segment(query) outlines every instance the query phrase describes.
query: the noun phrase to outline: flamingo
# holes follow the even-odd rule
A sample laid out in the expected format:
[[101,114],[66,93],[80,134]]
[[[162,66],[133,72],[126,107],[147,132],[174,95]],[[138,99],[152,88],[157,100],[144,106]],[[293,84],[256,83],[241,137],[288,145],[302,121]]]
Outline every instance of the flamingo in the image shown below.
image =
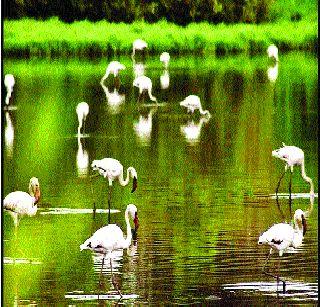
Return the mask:
[[167,69],[169,64],[170,58],[170,56],[168,52],[163,52],[163,54],[162,52],[160,56],[160,60],[164,65],[165,69]]
[[280,183],[286,172],[289,167],[290,167],[291,172],[290,173],[290,178],[289,193],[291,196],[291,183],[293,170],[293,166],[296,165],[300,165],[301,169],[301,173],[302,177],[306,182],[310,184],[310,195],[314,195],[314,187],[312,179],[306,175],[305,169],[304,156],[304,152],[299,148],[295,146],[287,146],[283,143],[282,142],[283,147],[280,148],[272,151],[272,156],[280,159],[286,162],[285,166],[285,170],[278,182],[276,189],[276,195],[278,192],[278,188],[279,190]]
[[113,74],[115,78],[116,77],[117,77],[119,73],[119,71],[124,70],[126,67],[118,61],[111,61],[107,67],[105,75],[102,77],[101,82],[102,82],[110,75],[108,74]]
[[32,177],[29,183],[29,194],[25,192],[19,191],[11,192],[4,198],[3,203],[3,208],[11,212],[13,212],[14,216],[15,226],[19,225],[18,224],[18,220],[17,215],[25,215],[32,216],[36,214],[37,210],[37,204],[40,198],[40,187],[38,178]]
[[133,86],[135,86],[139,88],[139,96],[138,101],[143,91],[148,91],[148,94],[151,100],[157,102],[157,101],[156,97],[153,96],[151,92],[152,88],[152,83],[151,79],[145,76],[140,76],[136,78],[135,78],[133,82]]
[[[291,248],[299,248],[302,244],[303,238],[306,232],[307,227],[306,223],[305,214],[301,209],[296,209],[294,216],[294,227],[289,224],[285,223],[280,223],[274,225],[265,232],[259,237],[258,244],[267,244],[271,247],[267,258],[265,263],[263,267],[263,272],[269,275],[277,278],[277,282],[279,280],[279,276],[275,276],[265,271],[265,268],[270,256],[273,252],[274,249],[279,252],[279,257],[280,257]],[[283,283],[283,292],[285,292],[285,281],[281,280]]]
[[11,95],[13,91],[13,89],[15,82],[14,76],[11,74],[6,74],[4,80],[4,84],[7,90],[7,93],[5,101],[7,107],[9,105],[9,101],[11,97]]
[[140,39],[136,39],[133,43],[133,47],[132,56],[131,54],[132,59],[134,58],[136,50],[140,50],[141,51],[147,48],[148,46],[146,42],[144,40]]
[[110,208],[111,194],[111,190],[112,184],[115,179],[118,179],[121,186],[125,186],[129,184],[130,176],[133,178],[133,184],[131,192],[132,194],[136,190],[137,186],[137,174],[136,169],[130,166],[127,170],[127,176],[125,180],[123,177],[123,167],[121,163],[117,160],[112,158],[106,158],[99,160],[93,160],[91,166],[93,170],[98,170],[99,174],[103,176],[104,178],[108,177],[109,189],[108,196],[109,214],[108,219],[110,223]]
[[86,102],[82,102],[78,104],[76,108],[76,112],[78,117],[79,124],[78,129],[78,137],[80,134],[80,130],[85,123],[86,118],[89,112],[89,106]]
[[80,251],[87,249],[91,250],[97,253],[103,254],[103,258],[101,268],[101,274],[103,267],[105,258],[108,257],[110,260],[110,265],[113,285],[121,297],[122,295],[116,282],[113,275],[112,266],[112,253],[120,249],[128,249],[131,243],[132,237],[132,233],[129,218],[130,215],[133,220],[135,227],[134,232],[136,232],[139,226],[138,216],[137,211],[137,207],[133,204],[128,204],[125,213],[125,219],[127,230],[126,239],[120,227],[115,224],[109,224],[99,229],[88,239],[84,243],[80,245]]
[[201,115],[205,115],[209,117],[210,119],[211,115],[210,112],[207,110],[203,110],[201,105],[200,98],[196,95],[188,95],[181,103],[180,101],[180,105],[187,108],[188,112],[194,113],[194,111],[198,108]]
[[278,48],[273,44],[272,44],[268,47],[267,51],[268,57],[275,60],[277,63],[279,59],[278,58]]

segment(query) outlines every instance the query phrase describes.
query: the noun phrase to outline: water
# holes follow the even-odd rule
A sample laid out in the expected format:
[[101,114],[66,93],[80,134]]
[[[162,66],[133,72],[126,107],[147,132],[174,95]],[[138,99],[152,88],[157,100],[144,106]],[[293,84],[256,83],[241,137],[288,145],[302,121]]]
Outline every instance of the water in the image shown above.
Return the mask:
[[[39,177],[42,196],[37,214],[32,217],[21,217],[16,230],[9,212],[3,213],[3,299],[6,306],[15,304],[62,305],[123,303],[140,305],[177,304],[195,305],[199,304],[224,305],[233,303],[254,305],[269,304],[317,304],[318,298],[318,198],[311,204],[308,196],[309,186],[302,180],[298,167],[294,172],[292,182],[293,195],[290,208],[288,193],[289,174],[281,183],[278,203],[274,196],[277,181],[284,168],[283,162],[271,157],[271,151],[281,146],[282,142],[302,148],[305,152],[306,172],[313,179],[317,193],[318,171],[317,145],[318,114],[317,59],[309,54],[290,53],[281,56],[278,68],[270,66],[264,57],[250,58],[172,58],[168,72],[164,72],[157,58],[146,60],[145,74],[153,80],[153,94],[158,100],[158,106],[146,97],[137,103],[139,89],[131,87],[134,76],[131,59],[121,58],[127,69],[121,72],[119,89],[114,91],[112,76],[101,87],[100,82],[108,61],[76,61],[4,60],[4,73],[12,73],[16,79],[11,99],[13,107],[3,118],[3,191],[5,195],[14,190],[26,190],[31,176]],[[102,258],[87,250],[80,252],[79,246],[96,230],[106,224],[108,186],[102,177],[90,178],[92,160],[112,157],[120,160],[124,167],[134,166],[138,173],[138,189],[131,194],[131,186],[123,187],[116,183],[113,188],[111,221],[125,230],[124,211],[128,203],[137,204],[140,223],[137,240],[129,249],[115,254],[112,261],[114,275],[123,295],[122,300],[112,286],[109,260],[100,274]],[[262,269],[269,247],[257,245],[259,234],[275,223],[289,221],[297,208],[310,211],[307,219],[308,229],[301,247],[280,259],[280,276],[287,281],[286,294],[273,278],[263,274]],[[204,109],[211,112],[210,120],[188,112],[178,104],[189,94],[199,95]],[[83,100],[90,106],[83,137],[77,138],[78,121],[75,108]],[[277,272],[278,256],[273,254],[268,266],[272,272]]]

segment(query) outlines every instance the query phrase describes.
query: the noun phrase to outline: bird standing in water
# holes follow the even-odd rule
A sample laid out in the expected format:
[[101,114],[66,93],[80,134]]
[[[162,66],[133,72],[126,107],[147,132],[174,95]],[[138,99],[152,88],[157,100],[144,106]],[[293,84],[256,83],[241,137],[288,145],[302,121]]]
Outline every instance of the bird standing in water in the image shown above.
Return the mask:
[[278,182],[276,189],[276,195],[278,192],[278,188],[279,190],[280,183],[289,167],[290,167],[290,176],[289,193],[291,197],[291,187],[293,168],[296,165],[300,165],[301,169],[301,174],[303,179],[310,184],[310,195],[314,195],[314,186],[311,178],[307,176],[305,171],[304,152],[299,148],[295,146],[286,146],[283,142],[283,147],[280,148],[272,151],[272,156],[280,159],[284,161],[285,161],[285,170]]
[[200,98],[196,95],[188,95],[184,100],[180,102],[180,105],[187,108],[188,112],[194,113],[195,110],[199,109],[200,114],[208,116],[210,119],[211,115],[210,112],[207,110],[203,110],[202,107],[200,100]]
[[121,297],[122,295],[116,282],[113,275],[112,266],[112,252],[121,249],[126,249],[130,246],[132,238],[132,232],[129,219],[129,215],[132,218],[135,225],[134,231],[136,234],[139,224],[137,210],[136,206],[133,204],[128,204],[125,213],[125,218],[127,230],[127,234],[125,239],[123,232],[116,224],[110,224],[97,230],[94,234],[81,245],[80,246],[80,250],[88,249],[94,251],[94,252],[103,254],[103,257],[100,274],[102,271],[105,259],[107,256],[110,260],[110,265],[113,285]]
[[128,185],[131,176],[133,179],[133,184],[131,194],[135,191],[137,187],[137,173],[134,167],[129,167],[127,170],[127,175],[125,180],[123,174],[123,167],[121,163],[117,160],[112,158],[105,158],[100,160],[93,160],[91,166],[93,170],[98,170],[99,174],[103,176],[104,178],[108,178],[109,187],[108,196],[108,201],[109,211],[108,220],[110,223],[110,212],[111,192],[112,183],[117,178],[121,186],[125,186]]
[[25,215],[32,216],[36,214],[37,210],[37,204],[40,198],[40,187],[39,182],[37,177],[31,177],[29,184],[29,193],[21,191],[17,191],[9,193],[3,200],[3,208],[13,213],[14,222],[16,227],[18,224],[18,215]]
[[265,263],[263,267],[263,272],[268,275],[274,277],[283,282],[283,292],[285,292],[285,281],[280,279],[278,275],[275,276],[265,271],[265,268],[270,256],[273,252],[273,250],[279,251],[279,257],[281,257],[288,249],[293,248],[297,248],[301,246],[307,227],[305,216],[305,213],[300,209],[296,209],[294,216],[294,226],[289,225],[291,224],[283,223],[275,224],[265,232],[259,237],[258,244],[267,244],[271,247],[267,258]]

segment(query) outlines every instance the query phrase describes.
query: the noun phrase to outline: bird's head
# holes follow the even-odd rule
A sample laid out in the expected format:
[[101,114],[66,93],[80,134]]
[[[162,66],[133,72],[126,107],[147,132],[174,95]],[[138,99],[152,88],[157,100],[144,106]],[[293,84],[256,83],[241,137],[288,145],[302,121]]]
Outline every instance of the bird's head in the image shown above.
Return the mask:
[[307,229],[307,225],[305,217],[305,214],[303,210],[299,209],[298,208],[295,212],[294,216],[295,226],[296,224],[301,231],[301,228],[304,236],[305,234]]
[[137,186],[137,174],[136,170],[132,167],[129,167],[128,169],[131,174],[131,175],[133,179],[133,184],[131,192],[132,193],[136,190]]
[[40,187],[38,178],[34,177],[33,176],[30,180],[29,185],[29,191],[30,195],[34,196],[35,198],[35,202],[36,204],[39,200],[41,195],[40,191]]
[[137,208],[134,204],[128,204],[127,206],[126,213],[130,215],[133,220],[135,227],[134,231],[136,232],[139,227],[139,221],[138,217]]
[[285,146],[283,147],[282,147],[278,149],[272,151],[272,156],[276,158],[278,158],[282,160],[287,161],[289,159],[289,155],[288,151]]

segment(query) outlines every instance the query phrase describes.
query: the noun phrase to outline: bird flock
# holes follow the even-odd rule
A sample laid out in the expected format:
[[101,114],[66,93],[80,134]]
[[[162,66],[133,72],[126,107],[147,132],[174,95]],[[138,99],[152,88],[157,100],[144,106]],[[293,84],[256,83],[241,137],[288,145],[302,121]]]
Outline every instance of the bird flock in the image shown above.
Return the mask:
[[[109,212],[107,225],[99,229],[80,246],[80,251],[88,249],[103,256],[101,272],[106,258],[110,259],[112,283],[118,294],[122,296],[121,292],[112,272],[112,252],[129,248],[132,240],[132,234],[137,232],[139,224],[137,207],[133,204],[128,204],[124,214],[126,225],[126,236],[117,224],[110,224],[110,207],[113,182],[117,180],[121,186],[127,186],[132,178],[132,194],[137,189],[138,175],[136,169],[131,166],[124,171],[123,165],[117,160],[113,158],[94,159],[91,164],[92,171],[97,171],[94,176],[101,176],[108,181],[108,202]],[[293,223],[279,223],[272,226],[260,235],[258,241],[258,245],[269,244],[270,250],[263,268],[263,272],[283,282],[283,291],[285,291],[285,282],[279,276],[268,273],[265,269],[269,259],[274,250],[278,252],[280,257],[291,248],[296,248],[300,247],[307,229],[306,219],[307,213],[298,208],[294,214]],[[36,214],[40,197],[40,186],[38,178],[32,177],[29,183],[29,193],[18,191],[9,193],[3,200],[3,208],[14,216],[14,226],[18,226],[19,216],[24,215],[32,216]],[[306,175],[304,159],[304,153],[299,147],[284,145],[280,148],[272,151],[272,156],[285,162],[285,169],[276,186],[276,195],[278,195],[280,183],[289,168],[290,174],[289,196],[291,196],[291,187],[293,167],[300,166],[302,178],[310,185],[310,197],[314,197],[314,187],[312,179]],[[145,70],[144,64],[135,62],[135,57],[138,51],[145,56],[148,46],[145,41],[138,39],[133,42],[133,48],[131,56],[133,61],[134,77],[133,86],[139,89],[138,102],[145,91],[148,95],[151,101],[157,102],[157,98],[152,93],[152,80],[144,75]],[[181,131],[192,142],[198,138],[202,125],[210,119],[211,115],[208,110],[203,110],[199,96],[190,95],[180,102],[180,106],[186,108],[188,113],[194,113],[197,109],[201,116],[199,124],[195,124],[192,119],[186,126],[181,127]],[[113,74],[116,86],[121,82],[119,76],[126,67],[118,61],[111,61],[107,67],[106,71],[100,82],[109,103],[115,108],[124,101],[116,89],[111,94],[104,83],[109,76]],[[88,155],[82,148],[81,138],[85,136],[85,124],[89,111],[89,105],[85,102],[80,102],[76,107],[76,112],[78,119],[78,128],[77,133],[79,149],[78,155],[80,161],[89,160]],[[146,138],[150,135],[153,110],[148,113],[147,119],[140,115],[139,122],[134,124],[134,130]],[[163,52],[160,56],[160,60],[163,64],[164,70],[161,81],[162,88],[167,88],[169,84],[168,68],[170,60],[169,52]],[[4,80],[4,84],[7,90],[4,109],[10,110],[9,104],[15,82],[13,74],[6,74]],[[267,50],[268,57],[275,63],[273,67],[278,67],[278,48],[272,44]],[[135,225],[132,231],[130,224],[130,218]],[[275,81],[274,76],[271,81]]]

